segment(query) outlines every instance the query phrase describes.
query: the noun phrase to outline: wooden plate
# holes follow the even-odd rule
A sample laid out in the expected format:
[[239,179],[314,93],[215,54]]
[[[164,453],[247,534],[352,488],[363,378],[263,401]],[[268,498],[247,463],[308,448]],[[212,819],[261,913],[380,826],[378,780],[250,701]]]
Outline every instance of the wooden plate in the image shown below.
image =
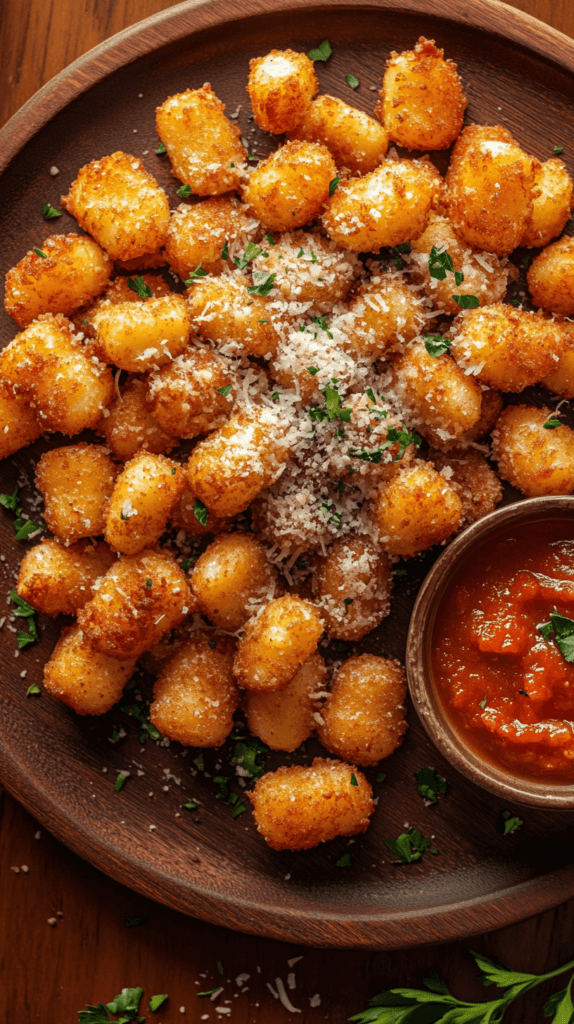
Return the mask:
[[[433,749],[411,708],[410,729],[403,748],[384,764],[387,780],[374,784],[380,803],[371,829],[351,845],[343,839],[299,855],[273,853],[256,834],[250,812],[233,820],[229,804],[215,799],[216,785],[193,766],[193,750],[139,743],[137,724],[117,709],[102,719],[81,719],[45,696],[25,698],[28,684],[39,681],[61,624],[41,621],[42,641],[15,657],[15,638],[7,622],[1,632],[0,775],[4,784],[55,835],[96,866],[132,888],[184,912],[240,930],[315,945],[389,948],[450,939],[505,925],[548,908],[574,894],[570,813],[518,810],[525,822],[518,834],[503,839],[496,827],[501,802],[456,774]],[[42,89],[0,132],[0,160],[6,166],[2,181],[2,273],[49,234],[77,229],[69,216],[47,226],[40,215],[43,201],[56,206],[81,164],[120,148],[141,155],[177,205],[176,182],[155,150],[154,108],[169,94],[210,81],[232,113],[241,104],[238,121],[252,148],[265,154],[269,142],[251,125],[245,86],[249,59],[274,47],[307,50],[328,36],[335,52],[327,65],[317,65],[321,88],[371,111],[388,51],[411,47],[421,34],[435,38],[458,63],[470,101],[469,120],[507,125],[528,151],[545,160],[560,143],[572,174],[571,141],[574,136],[574,43],[541,23],[491,0],[381,0],[367,4],[354,0],[217,0],[208,4],[190,0],[119,34],[78,61]],[[409,562],[409,575],[398,579],[391,616],[363,648],[402,658],[409,615],[418,585],[433,557]],[[406,867],[394,864],[382,838],[401,833],[409,823],[433,838],[439,853]],[[3,493],[32,478],[39,453],[67,439],[42,440],[1,465]],[[415,789],[413,771],[430,763],[449,778],[450,792],[437,806],[425,808]],[[2,511],[1,538],[5,560],[0,563],[7,595],[21,554],[13,540],[10,514]],[[228,754],[205,754],[208,777],[226,767]],[[3,314],[0,333],[4,345],[16,334],[14,323]],[[121,793],[113,790],[117,770],[132,772]],[[110,744],[113,723],[125,727],[128,737]],[[344,81],[350,71],[359,76],[361,87],[354,93]],[[293,758],[302,763],[321,748],[309,742],[307,752]],[[181,809],[189,798],[201,802],[198,814]],[[339,869],[335,862],[349,850],[352,867]],[[27,511],[32,492],[26,483],[22,491]],[[270,755],[268,765],[273,768],[282,758]]]

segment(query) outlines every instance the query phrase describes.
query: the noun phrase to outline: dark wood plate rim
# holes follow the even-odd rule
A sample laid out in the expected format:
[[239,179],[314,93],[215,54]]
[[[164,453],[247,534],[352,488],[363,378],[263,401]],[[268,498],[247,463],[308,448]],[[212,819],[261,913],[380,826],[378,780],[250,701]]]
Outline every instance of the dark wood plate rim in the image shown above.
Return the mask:
[[[229,898],[197,885],[181,885],[173,876],[121,858],[106,839],[72,822],[38,780],[29,778],[17,762],[0,749],[0,778],[8,791],[60,840],[99,869],[143,895],[194,916],[256,934],[318,946],[388,949],[424,943],[443,942],[508,925],[547,910],[574,895],[574,863],[496,893],[415,910],[361,912],[360,907],[330,911],[323,904],[319,911],[271,907],[256,902]],[[271,11],[294,12],[305,9],[380,9],[432,16],[492,34],[532,51],[574,75],[574,41],[532,17],[495,0],[413,0],[244,0],[188,0],[131,26],[90,50],[40,89],[0,130],[0,173],[25,144],[65,106],[116,70],[161,47],[202,30],[231,21],[263,15]],[[238,924],[237,912],[245,915]]]

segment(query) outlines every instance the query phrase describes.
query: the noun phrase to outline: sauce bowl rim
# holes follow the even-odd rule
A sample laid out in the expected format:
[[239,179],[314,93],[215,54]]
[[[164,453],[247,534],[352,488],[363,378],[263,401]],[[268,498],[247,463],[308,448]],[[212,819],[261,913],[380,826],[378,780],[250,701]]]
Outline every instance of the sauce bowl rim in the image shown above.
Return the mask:
[[430,654],[435,617],[447,588],[461,564],[475,546],[505,527],[537,519],[566,518],[574,511],[574,495],[554,495],[523,499],[501,507],[467,527],[448,546],[434,564],[422,583],[411,616],[406,644],[405,667],[412,703],[430,739],[451,765],[476,784],[500,797],[516,802],[549,809],[574,809],[574,784],[552,782],[551,777],[537,781],[521,777],[490,763],[468,745],[446,716],[434,687],[430,665]]

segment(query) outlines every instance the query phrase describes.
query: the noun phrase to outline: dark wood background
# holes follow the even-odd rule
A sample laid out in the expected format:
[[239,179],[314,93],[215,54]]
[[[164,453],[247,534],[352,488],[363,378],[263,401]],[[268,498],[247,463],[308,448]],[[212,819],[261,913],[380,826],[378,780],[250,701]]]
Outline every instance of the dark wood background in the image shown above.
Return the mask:
[[[178,1021],[223,1020],[209,1000],[198,999],[195,992],[213,988],[221,982],[216,962],[223,964],[225,989],[234,1024],[274,1024],[289,1017],[266,986],[280,976],[286,982],[289,958],[303,956],[294,968],[297,988],[288,994],[303,1014],[292,1016],[304,1024],[341,1023],[364,1007],[367,998],[386,988],[417,983],[427,968],[438,969],[460,998],[485,998],[462,943],[376,954],[350,951],[318,951],[237,934],[189,919],[136,895],[97,872],[57,842],[5,793],[0,806],[0,903],[3,925],[0,931],[0,1021],[22,1020],[44,1024],[77,1024],[76,1011],[100,1000],[106,1002],[125,986],[141,985],[147,996],[162,992],[171,997],[163,1010],[149,1019],[167,1024]],[[167,0],[4,0],[0,5],[0,125],[50,77],[103,39],[149,15],[173,5]],[[571,957],[574,934],[574,900],[544,915],[473,940],[472,947],[501,958],[517,969],[540,972],[554,968]],[[515,0],[513,5],[574,37],[574,5],[571,0]],[[508,1024],[531,1024],[543,1020],[542,1007],[547,992],[541,990],[525,1005],[516,1005],[507,1017]],[[234,979],[241,974],[251,975],[242,994]],[[126,928],[126,918],[146,918],[139,927]],[[312,1008],[309,1001],[319,993],[321,1004]]]

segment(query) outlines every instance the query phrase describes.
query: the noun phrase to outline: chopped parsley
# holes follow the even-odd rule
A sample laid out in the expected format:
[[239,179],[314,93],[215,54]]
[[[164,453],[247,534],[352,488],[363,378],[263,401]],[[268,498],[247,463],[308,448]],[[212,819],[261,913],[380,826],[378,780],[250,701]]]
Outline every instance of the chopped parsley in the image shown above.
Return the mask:
[[525,271],[528,270],[530,264],[531,258],[531,257],[527,255],[521,260],[521,264]]
[[248,288],[248,293],[265,297],[269,294],[273,287],[276,276],[276,273],[272,273],[268,274],[262,271],[254,270],[253,275],[254,285]]
[[[160,732],[149,720],[149,710],[146,704],[142,701],[135,700],[132,705],[121,706],[120,711],[135,719],[140,724],[139,740],[140,744],[145,745],[148,737],[155,741],[162,739]],[[139,691],[136,687],[133,692],[136,697],[139,695]]]
[[431,854],[438,854],[437,850],[431,847],[431,838],[423,837],[420,831],[414,828],[410,828],[407,832],[400,835],[396,840],[392,838],[384,838],[384,841],[387,846],[395,855],[401,864],[409,864],[420,860],[424,852],[428,849]]
[[153,293],[149,287],[145,282],[142,276],[138,276],[133,279],[128,279],[128,286],[132,291],[136,292],[139,297],[143,299],[151,297]]
[[543,424],[543,428],[548,430],[552,429],[556,429],[558,427],[562,425],[560,420],[555,415]]
[[227,397],[230,393],[232,388],[232,384],[227,385],[216,389],[223,397]]
[[354,74],[351,73],[346,76],[346,81],[349,86],[353,89],[357,89],[360,83],[358,79]]
[[358,787],[358,781],[355,774],[351,772],[350,784],[353,786]]
[[483,709],[486,707],[488,697],[486,695],[479,703],[480,708]]
[[463,272],[459,271],[454,271],[455,284],[458,288],[461,285],[464,280],[464,276]]
[[414,432],[410,433],[403,424],[399,430],[397,427],[391,426],[387,428],[387,439],[385,443],[377,449],[373,449],[369,451],[363,448],[360,452],[356,449],[349,449],[348,454],[350,458],[356,458],[369,463],[380,464],[384,451],[396,443],[399,443],[399,451],[392,461],[396,462],[400,461],[407,447],[413,443],[418,450],[423,440]]
[[189,802],[182,804],[183,808],[189,810],[189,811],[193,811],[197,809],[199,805],[195,802],[193,801],[189,801]]
[[334,339],[332,333],[329,331],[327,321],[326,315],[311,317],[311,322],[315,323],[319,329],[323,330],[327,334],[330,339]]
[[196,993],[196,997],[207,997],[212,995],[221,991],[221,986],[208,990]]
[[150,579],[146,579],[145,584],[146,589],[150,589],[152,586],[152,580]]
[[503,825],[503,835],[508,835],[516,831],[524,823],[518,816],[514,816],[507,810],[501,811],[501,817]]
[[169,998],[167,994],[158,994],[150,997],[149,1002],[149,1007],[152,1012],[157,1011],[160,1007],[164,1005],[168,998]]
[[379,771],[376,776],[376,780],[377,782],[381,782],[385,780],[387,776],[385,772],[383,771]]
[[142,915],[140,916],[135,916],[127,917],[124,922],[124,926],[127,928],[132,928],[139,927],[147,923],[149,919],[146,915]]
[[116,792],[119,792],[123,787],[127,781],[128,775],[122,771],[118,771],[117,774],[114,788]]
[[439,795],[444,795],[447,791],[447,783],[445,778],[438,775],[435,769],[430,767],[419,768],[415,773],[418,794],[431,803],[437,803]]
[[40,687],[36,684],[31,684],[26,692],[26,696],[37,695],[41,695],[41,691]]
[[553,151],[554,155],[560,155],[563,151],[564,147],[560,146],[554,146]]
[[18,488],[16,488],[12,495],[4,494],[0,494],[0,505],[7,509],[7,510],[16,511],[18,506]]
[[351,867],[352,865],[351,855],[349,852],[345,852],[335,863],[335,867],[342,868]]
[[341,405],[341,398],[337,386],[337,378],[332,378],[330,383],[321,391],[325,400],[325,407],[315,407],[309,410],[307,414],[309,418],[312,422],[321,422],[326,420],[331,422],[336,418],[341,422],[351,422],[351,408],[343,408]]
[[39,637],[35,619],[35,609],[19,596],[16,590],[12,588],[11,595],[11,600],[17,606],[13,611],[13,616],[26,618],[29,632],[20,629],[16,631],[16,636],[18,647],[21,650],[37,640]]
[[342,176],[337,176],[329,182],[329,196],[333,196],[341,180],[342,180]]
[[550,622],[543,624],[539,624],[537,628],[549,643],[551,639],[551,634],[554,634],[554,639],[556,644],[567,662],[574,662],[574,620],[555,612],[550,613]]
[[250,778],[256,781],[262,776],[265,770],[265,764],[264,757],[269,752],[269,748],[259,740],[253,737],[248,737],[240,735],[231,737],[235,742],[235,750],[234,755],[230,760],[230,765],[239,766],[247,772]]
[[350,597],[346,597],[343,602],[346,608],[347,609],[354,601],[354,599]]
[[177,191],[177,195],[182,198],[189,198],[192,192],[190,184],[183,184]]
[[478,308],[480,304],[479,300],[476,296],[468,294],[458,295],[453,293],[452,297],[461,309],[469,309]]
[[274,401],[274,402],[278,400],[280,396],[280,393],[276,391],[271,396],[272,401]]
[[203,772],[204,770],[204,756],[200,753],[193,758],[193,762],[198,769]]
[[159,145],[155,150],[156,155],[165,155],[167,151],[165,145],[161,141]]
[[183,282],[186,286],[190,286],[196,279],[208,276],[208,272],[203,269],[201,263],[195,268],[195,270],[191,272],[189,278]]
[[402,258],[402,255],[411,253],[411,245],[410,241],[408,241],[392,247],[391,251],[395,267],[399,270],[402,270],[404,266],[404,262]]
[[272,234],[270,233],[266,233],[265,235],[265,239],[266,239],[270,246],[275,246],[275,241]]
[[431,277],[437,280],[445,280],[448,272],[454,271],[452,258],[447,250],[440,250],[433,246],[429,255],[428,264],[429,273]]
[[44,259],[48,258],[47,257],[47,254],[40,249],[38,248],[34,248],[33,252],[40,257]]
[[143,994],[143,989],[139,987],[135,988],[124,988],[120,994],[114,997],[112,1001],[106,1004],[106,1008],[113,1014],[120,1014],[124,1015],[115,1024],[122,1024],[122,1021],[127,1022],[135,1019],[140,1022],[144,1022],[145,1018],[137,1016],[140,1004]]
[[326,62],[330,57],[332,53],[332,49],[328,39],[325,39],[320,43],[318,47],[313,49],[307,53],[309,59],[314,62],[319,61]]
[[212,640],[210,640],[208,641],[208,645],[212,650],[216,649],[217,645],[216,641]]
[[44,203],[42,206],[42,215],[45,220],[49,220],[58,218],[62,216],[62,213],[53,207],[48,203]]
[[327,518],[328,523],[333,523],[339,531],[342,529],[342,518],[341,513],[335,511],[335,505],[331,504],[327,501],[322,502],[322,512],[324,517]]
[[196,498],[194,504],[194,517],[201,525],[206,526],[208,521],[208,510],[204,504],[199,498]]
[[229,257],[228,241],[226,240],[221,251],[221,258],[226,261]]
[[249,242],[242,257],[233,257],[233,261],[236,267],[241,270],[246,269],[252,260],[263,253],[263,249],[259,247],[252,242]]
[[222,976],[224,975],[224,968],[222,962],[218,959],[216,966],[219,974]]
[[315,375],[319,372],[319,368],[312,366],[311,367],[307,367],[307,369],[310,375],[314,376]]
[[426,350],[430,356],[435,358],[439,357],[447,352],[453,343],[442,335],[424,334],[423,336]]

